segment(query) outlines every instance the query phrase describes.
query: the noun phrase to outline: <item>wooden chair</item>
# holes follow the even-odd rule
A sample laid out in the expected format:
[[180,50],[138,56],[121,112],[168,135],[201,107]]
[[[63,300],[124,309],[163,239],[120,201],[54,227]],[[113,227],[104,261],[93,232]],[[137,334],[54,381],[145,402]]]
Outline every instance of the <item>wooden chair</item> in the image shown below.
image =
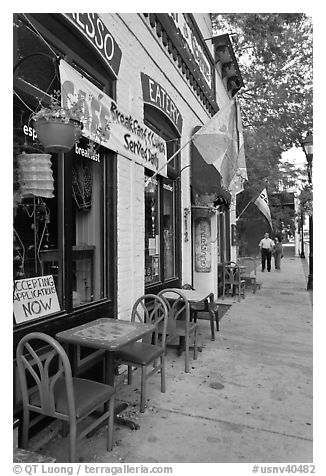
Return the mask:
[[189,372],[189,358],[190,336],[193,335],[194,341],[194,360],[198,359],[197,358],[197,324],[190,321],[190,306],[188,301],[182,292],[182,290],[170,289],[164,289],[157,294],[164,299],[168,308],[168,316],[167,335],[170,337],[185,337],[185,372]]
[[[76,440],[82,438],[104,421],[108,421],[107,448],[111,452],[113,444],[114,388],[108,385],[85,379],[72,377],[70,362],[64,348],[53,338],[43,333],[33,332],[23,337],[20,341],[16,350],[18,372],[23,404],[23,414],[22,447],[27,449],[29,436],[29,429],[46,415],[63,421],[63,426],[69,424],[69,462],[76,462]],[[77,425],[104,404],[105,409],[101,416],[91,422],[77,435]],[[30,412],[39,414],[30,422]]]
[[262,283],[257,283],[256,277],[256,273],[257,269],[256,259],[252,257],[242,257],[238,258],[237,263],[240,266],[246,266],[246,270],[245,273],[241,274],[241,278],[245,280],[245,283],[252,287],[253,293],[255,293],[257,288],[260,288],[261,284]]
[[245,280],[241,276],[239,267],[234,261],[230,261],[222,263],[222,299],[224,299],[226,293],[230,293],[233,297],[234,293],[238,294],[238,299],[240,302],[241,296],[245,297]]
[[[149,377],[160,370],[161,372],[161,392],[165,393],[165,355],[166,333],[168,318],[168,311],[167,306],[163,299],[153,294],[146,294],[137,299],[132,308],[131,319],[132,323],[136,321],[155,324],[156,327],[154,332],[143,339],[142,342],[136,342],[125,346],[115,353],[115,358],[118,364],[128,364],[128,384],[132,384],[132,367],[141,368],[141,392],[140,411],[145,412],[146,396],[146,382]],[[147,373],[147,369],[150,364],[153,364],[153,368]],[[159,364],[156,363],[159,359]]]

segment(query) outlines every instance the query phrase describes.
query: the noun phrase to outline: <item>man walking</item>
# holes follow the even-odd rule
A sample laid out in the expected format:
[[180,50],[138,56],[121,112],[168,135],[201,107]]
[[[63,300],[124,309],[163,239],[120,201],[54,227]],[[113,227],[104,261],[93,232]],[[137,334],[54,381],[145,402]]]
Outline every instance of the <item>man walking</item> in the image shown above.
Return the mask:
[[269,273],[271,270],[271,262],[272,250],[274,246],[274,244],[273,240],[269,238],[269,233],[264,233],[264,238],[260,241],[259,245],[261,252],[262,272],[264,272],[266,263],[267,260],[267,269]]

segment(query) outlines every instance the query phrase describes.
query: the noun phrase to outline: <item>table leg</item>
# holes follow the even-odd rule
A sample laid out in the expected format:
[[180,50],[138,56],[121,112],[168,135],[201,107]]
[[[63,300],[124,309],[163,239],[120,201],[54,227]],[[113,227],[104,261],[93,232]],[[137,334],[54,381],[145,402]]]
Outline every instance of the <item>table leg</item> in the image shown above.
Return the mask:
[[[115,415],[114,418],[114,422],[128,427],[134,430],[140,429],[139,425],[132,420],[123,417],[119,414],[128,407],[128,403],[122,402],[116,406],[114,411]],[[114,386],[115,375],[114,374],[114,352],[106,352],[106,380],[109,385]]]
[[[214,341],[215,339],[215,334],[214,325],[215,321],[214,304],[214,294],[211,294],[209,297],[209,301],[210,302],[206,301],[207,303],[209,315],[211,331],[211,340]],[[218,324],[218,319],[217,322]]]

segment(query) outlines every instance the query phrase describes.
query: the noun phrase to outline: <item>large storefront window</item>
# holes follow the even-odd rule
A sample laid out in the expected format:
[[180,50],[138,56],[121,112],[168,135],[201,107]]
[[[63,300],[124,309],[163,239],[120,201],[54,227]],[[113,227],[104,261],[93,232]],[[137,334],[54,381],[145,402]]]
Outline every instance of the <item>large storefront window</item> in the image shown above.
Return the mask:
[[[105,149],[100,146],[94,155],[87,157],[87,141],[81,140],[70,153],[70,157],[59,154],[47,154],[26,134],[29,112],[23,104],[16,98],[14,102],[14,195],[13,234],[13,261],[14,281],[21,281],[17,286],[31,286],[31,279],[49,276],[55,287],[60,307],[55,307],[53,312],[79,307],[106,297],[104,270],[105,256],[104,233],[105,228],[104,209],[106,184]],[[65,280],[70,280],[72,296],[67,298]],[[65,195],[64,191],[67,180],[71,185],[71,193]],[[38,317],[37,313],[26,316],[27,320]],[[41,313],[41,302],[39,307],[35,304],[33,308]],[[66,221],[70,226],[63,226]]]
[[[112,288],[109,282],[107,245],[112,236],[111,227],[108,233],[108,220],[112,213],[108,214],[106,207],[109,203],[107,195],[108,184],[112,192],[112,180],[113,154],[98,144],[93,151],[89,151],[89,141],[82,138],[69,153],[46,153],[39,141],[30,118],[41,102],[47,102],[49,94],[60,89],[60,83],[51,58],[51,51],[29,25],[18,19],[15,23],[18,59],[27,58],[18,64],[14,77],[14,139],[13,170],[14,174],[13,251],[13,271],[17,298],[27,300],[19,318],[15,315],[15,324],[20,324],[60,312],[81,312],[86,313],[89,305],[103,300],[103,305],[107,306],[108,294]],[[42,299],[50,293],[56,293],[50,310],[50,299]]]

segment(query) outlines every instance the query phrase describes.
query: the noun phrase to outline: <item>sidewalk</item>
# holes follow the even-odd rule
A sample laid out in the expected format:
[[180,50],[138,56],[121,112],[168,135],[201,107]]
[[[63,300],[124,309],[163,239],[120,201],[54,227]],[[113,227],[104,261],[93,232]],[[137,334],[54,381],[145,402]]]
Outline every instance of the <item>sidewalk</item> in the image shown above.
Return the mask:
[[[191,373],[184,374],[184,355],[177,357],[174,349],[168,348],[166,376],[167,385],[166,394],[160,393],[159,375],[153,376],[148,383],[148,407],[143,415],[139,413],[140,379],[136,373],[132,387],[126,385],[118,395],[119,400],[128,401],[130,405],[126,412],[138,422],[141,429],[134,431],[122,426],[115,426],[114,433],[115,446],[110,454],[105,449],[105,430],[101,429],[92,438],[79,441],[78,452],[81,462],[106,463],[245,463],[276,462],[308,463],[313,461],[312,438],[312,307],[300,258],[284,258],[281,272],[262,273],[258,271],[257,279],[263,286],[254,294],[248,288],[245,300],[225,299],[234,304],[220,322],[220,330],[213,343],[210,339],[209,321],[199,321],[199,343],[203,349],[198,355],[197,361],[191,360]],[[67,461],[69,441],[56,435],[48,444],[41,444],[48,438],[50,430],[33,441],[33,448],[44,454],[53,456],[59,462]]]

